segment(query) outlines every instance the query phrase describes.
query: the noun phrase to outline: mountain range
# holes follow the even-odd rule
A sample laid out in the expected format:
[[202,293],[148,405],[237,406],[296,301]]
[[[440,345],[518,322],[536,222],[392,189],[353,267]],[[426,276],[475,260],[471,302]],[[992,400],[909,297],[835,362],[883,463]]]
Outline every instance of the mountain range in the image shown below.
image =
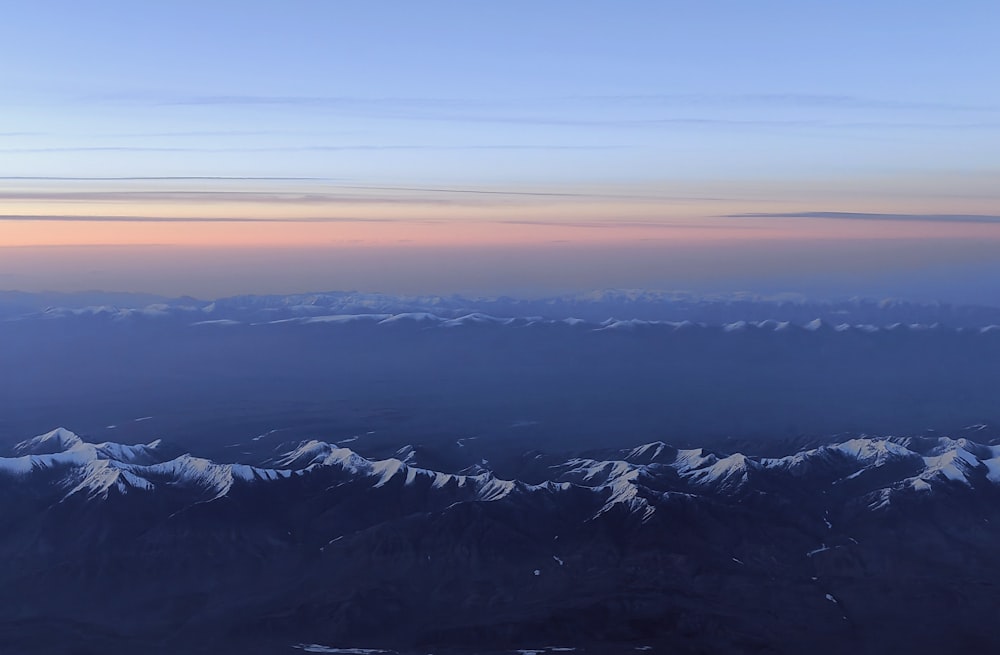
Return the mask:
[[949,432],[974,423],[1000,425],[996,401],[1000,385],[1000,319],[986,309],[849,301],[833,305],[805,301],[674,298],[665,294],[610,292],[571,301],[484,301],[432,297],[413,299],[352,293],[241,297],[201,303],[191,300],[135,306],[57,306],[0,319],[0,369],[17,373],[0,377],[0,446],[59,422],[112,441],[129,425],[128,440],[151,439],[158,435],[131,420],[154,415],[156,428],[207,454],[245,434],[292,427],[301,435],[375,433],[393,447],[436,434],[447,441],[471,435],[498,435],[526,450],[534,443],[556,450],[662,440],[685,446],[733,447],[727,440],[783,438],[861,432],[918,434],[928,429]]
[[347,315],[400,315],[431,314],[448,321],[470,315],[489,315],[499,317],[530,317],[553,320],[579,319],[591,324],[612,321],[687,322],[718,326],[740,322],[771,322],[804,325],[817,319],[829,325],[940,325],[956,328],[980,328],[1000,324],[1000,308],[940,303],[917,303],[900,300],[855,298],[822,301],[791,294],[764,296],[749,294],[701,295],[682,292],[646,290],[605,290],[540,298],[437,296],[412,296],[344,291],[279,295],[245,295],[209,300],[92,291],[66,294],[0,291],[0,319],[21,319],[39,317],[95,316],[120,319],[159,318],[190,322],[209,321],[261,322]]
[[284,443],[252,442],[241,461],[213,461],[163,439],[132,445],[87,439],[61,428],[19,443],[0,462],[0,525],[0,593],[7,611],[0,622],[0,648],[6,653],[190,652],[195,653],[365,652],[434,653],[547,652],[781,653],[986,652],[1000,645],[992,626],[1000,577],[1000,446],[980,440],[985,426],[971,426],[959,435],[835,439],[770,456],[650,443],[629,448],[565,453],[525,450],[495,467],[472,440],[452,445],[460,459],[432,445],[405,445],[390,457],[367,457],[341,444],[313,439]]

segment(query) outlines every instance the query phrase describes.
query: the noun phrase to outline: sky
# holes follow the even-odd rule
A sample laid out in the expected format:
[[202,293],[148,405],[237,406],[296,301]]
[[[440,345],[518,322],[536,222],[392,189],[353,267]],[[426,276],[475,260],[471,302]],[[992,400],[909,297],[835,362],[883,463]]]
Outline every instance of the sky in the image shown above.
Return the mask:
[[615,287],[891,296],[1000,304],[1000,86],[995,83],[1000,53],[1000,5],[994,2],[671,2],[667,1],[425,2],[67,2],[40,1],[7,6],[0,27],[0,288],[69,290],[99,288],[202,296],[347,288],[404,293],[544,293]]

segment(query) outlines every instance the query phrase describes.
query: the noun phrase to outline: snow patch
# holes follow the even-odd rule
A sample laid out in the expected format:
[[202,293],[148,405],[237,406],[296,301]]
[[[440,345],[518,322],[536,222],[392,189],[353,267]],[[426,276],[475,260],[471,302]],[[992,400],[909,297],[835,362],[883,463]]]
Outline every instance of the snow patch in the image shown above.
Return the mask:
[[381,649],[359,648],[338,648],[315,644],[297,644],[292,647],[310,653],[335,653],[341,655],[373,655],[393,653],[395,652]]

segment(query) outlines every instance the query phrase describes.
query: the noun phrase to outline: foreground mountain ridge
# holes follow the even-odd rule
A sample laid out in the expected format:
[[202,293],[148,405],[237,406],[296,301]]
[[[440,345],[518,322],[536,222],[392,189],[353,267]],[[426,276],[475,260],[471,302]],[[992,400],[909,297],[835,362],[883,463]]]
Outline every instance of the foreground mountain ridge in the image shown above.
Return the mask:
[[61,428],[20,443],[0,463],[0,490],[8,500],[0,509],[0,601],[12,610],[0,622],[0,646],[6,652],[92,653],[138,648],[145,652],[256,653],[300,652],[298,644],[411,653],[510,652],[555,644],[581,652],[614,653],[641,647],[660,652],[876,652],[898,647],[929,654],[956,642],[976,650],[997,645],[986,625],[1000,581],[1000,446],[961,437],[857,437],[769,457],[650,443],[631,448],[562,455],[529,451],[502,477],[485,461],[459,469],[420,466],[435,453],[424,447],[403,447],[395,457],[370,459],[349,448],[317,439],[292,443],[246,462],[217,462],[179,450],[166,439],[138,445],[94,442]]
[[[371,460],[348,448],[317,440],[307,440],[275,458],[270,466],[215,462],[186,453],[179,454],[159,439],[147,444],[90,443],[66,428],[59,428],[15,445],[13,457],[0,457],[0,475],[30,484],[33,476],[45,477],[51,490],[67,490],[60,501],[82,493],[88,500],[107,499],[110,493],[153,492],[160,488],[189,489],[198,501],[222,499],[235,484],[261,484],[295,476],[306,476],[325,470],[337,470],[346,480],[370,482],[375,489],[396,482],[407,488],[423,480],[436,490],[451,487],[470,490],[468,501],[498,500],[515,490],[555,492],[574,486],[607,493],[615,500],[601,510],[623,500],[647,513],[651,508],[637,494],[654,487],[695,495],[738,497],[746,493],[781,493],[780,485],[812,484],[823,494],[848,485],[860,491],[857,498],[879,498],[873,507],[888,503],[894,495],[960,486],[972,489],[1000,484],[1000,446],[976,443],[964,437],[861,437],[776,457],[749,456],[741,453],[724,454],[702,449],[679,449],[659,441],[612,453],[613,459],[534,455],[546,463],[548,474],[541,484],[499,479],[488,469],[475,475],[431,470],[413,464],[412,448],[406,461],[396,458]],[[878,481],[873,484],[860,484],[867,477]]]

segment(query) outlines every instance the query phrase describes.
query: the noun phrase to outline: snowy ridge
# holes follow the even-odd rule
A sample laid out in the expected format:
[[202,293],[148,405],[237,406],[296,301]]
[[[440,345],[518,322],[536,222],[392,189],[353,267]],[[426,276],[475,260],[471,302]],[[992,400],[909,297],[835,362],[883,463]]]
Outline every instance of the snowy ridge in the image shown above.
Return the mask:
[[[460,500],[494,501],[502,499],[515,492],[555,488],[551,485],[533,485],[497,478],[489,471],[474,475],[444,473],[409,465],[400,459],[370,460],[347,448],[315,440],[306,441],[280,457],[273,467],[260,467],[237,463],[219,463],[189,454],[168,458],[161,452],[159,439],[149,444],[132,446],[112,443],[88,443],[70,431],[61,428],[19,444],[15,451],[30,453],[13,457],[0,457],[0,477],[19,479],[47,472],[56,474],[55,486],[63,491],[62,500],[78,494],[88,499],[107,499],[111,496],[159,489],[186,492],[199,503],[224,498],[236,484],[266,483],[297,476],[334,471],[349,481],[381,488],[397,482],[403,487],[418,486],[433,490],[460,491]],[[34,450],[50,450],[57,448],[61,451],[30,454]]]
[[655,442],[620,452],[621,459],[574,458],[552,467],[553,479],[606,492],[607,500],[597,515],[611,510],[616,505],[623,505],[646,520],[654,514],[656,501],[676,492],[694,496],[741,497],[746,494],[771,493],[806,480],[824,493],[853,493],[838,490],[844,483],[855,482],[860,496],[880,499],[870,506],[877,509],[896,494],[917,491],[925,492],[955,484],[970,488],[1000,486],[1000,446],[978,444],[965,439],[936,438],[919,443],[907,438],[874,438],[862,437],[777,458],[754,457],[739,453],[722,455],[703,449],[677,449],[661,442]]
[[128,466],[112,460],[102,459],[88,462],[82,469],[76,473],[76,484],[67,492],[66,498],[77,494],[85,494],[88,499],[101,498],[107,498],[113,488],[118,494],[124,495],[133,490],[146,491],[151,491],[155,487],[150,481],[129,470]]
[[761,463],[768,468],[784,470],[798,476],[806,475],[824,469],[831,470],[845,465],[854,468],[853,475],[867,468],[877,468],[894,461],[904,461],[917,462],[921,459],[919,454],[908,449],[903,444],[892,440],[863,437],[836,444],[827,445],[780,458],[762,459]]
[[782,458],[760,460],[766,468],[786,471],[799,476],[824,467],[829,470],[838,466],[843,474],[835,483],[859,479],[863,475],[872,475],[880,470],[894,469],[888,484],[871,493],[879,499],[875,506],[885,506],[895,493],[910,491],[928,492],[940,486],[956,483],[970,488],[1000,483],[1000,446],[979,444],[964,438],[958,439],[943,437],[914,439],[915,438],[861,438],[802,452]]
[[885,508],[900,494],[920,496],[938,490],[1000,488],[1000,446],[944,437],[861,437],[802,451],[782,457],[759,457],[739,453],[723,454],[704,449],[678,449],[659,441],[616,452],[612,457],[574,457],[551,464],[544,480],[537,484],[501,478],[482,466],[456,473],[437,471],[413,464],[413,448],[399,450],[400,457],[369,459],[348,448],[317,440],[305,440],[266,466],[216,462],[189,454],[174,456],[158,440],[147,444],[90,443],[70,431],[61,428],[17,444],[13,457],[0,457],[0,481],[24,481],[34,477],[55,490],[58,503],[76,496],[90,501],[161,491],[180,495],[192,502],[208,502],[228,497],[235,488],[319,475],[329,490],[344,485],[425,499],[433,497],[446,504],[537,498],[557,499],[563,493],[584,494],[592,504],[591,519],[621,509],[645,522],[655,517],[658,506],[679,497],[704,497],[721,500],[788,493],[804,488],[833,497],[856,498],[872,509]]
[[0,475],[23,477],[47,471],[61,473],[57,486],[66,490],[63,499],[80,493],[90,499],[107,499],[112,491],[122,495],[135,491],[151,491],[159,486],[190,490],[211,500],[224,496],[236,481],[273,480],[291,475],[291,471],[263,469],[240,464],[219,464],[187,454],[170,459],[161,449],[162,443],[159,439],[145,445],[129,445],[107,442],[94,444],[63,428],[58,429],[20,443],[14,449],[16,453],[29,453],[15,457],[0,458]]
[[[828,318],[786,318],[741,319],[719,313],[719,319],[679,320],[629,318],[594,318],[594,308],[588,308],[589,318],[543,316],[536,311],[548,307],[543,300],[523,307],[536,313],[499,315],[471,309],[477,302],[501,305],[493,309],[519,310],[519,302],[511,299],[399,298],[375,295],[367,300],[364,294],[343,297],[334,295],[317,294],[310,296],[243,298],[219,300],[202,306],[157,304],[139,308],[126,308],[115,306],[93,306],[78,308],[50,308],[41,313],[19,316],[17,320],[38,319],[98,318],[114,322],[144,320],[173,320],[192,327],[217,327],[295,325],[327,325],[368,324],[380,326],[407,325],[442,328],[481,326],[510,327],[557,326],[582,328],[600,332],[677,331],[695,328],[717,330],[731,334],[751,334],[757,332],[800,332],[869,334],[904,332],[966,332],[982,335],[1000,335],[1000,326],[994,323],[951,326],[941,321],[834,322]],[[621,301],[627,304],[651,302],[652,295],[641,299]],[[579,297],[580,302],[612,302]],[[698,312],[692,309],[692,317],[699,318]],[[551,301],[551,307],[563,301]]]
[[397,458],[382,460],[368,460],[350,449],[311,439],[282,456],[277,463],[280,467],[292,467],[302,473],[324,468],[336,468],[349,475],[374,481],[373,488],[385,487],[395,480],[400,480],[403,487],[419,485],[433,489],[468,489],[471,493],[469,500],[491,501],[500,500],[519,489],[529,490],[534,487],[520,482],[498,479],[489,471],[475,475],[445,473],[411,465]]
[[206,459],[191,456],[186,454],[172,460],[151,466],[141,468],[137,472],[153,479],[157,479],[170,486],[177,487],[185,487],[207,493],[212,501],[226,495],[237,480],[246,482],[261,481],[271,481],[291,476],[293,471],[260,468],[239,464],[217,464]]
[[171,321],[179,324],[205,326],[264,324],[279,321],[306,323],[378,322],[398,316],[413,320],[422,315],[436,324],[472,316],[448,327],[473,324],[477,315],[502,318],[520,317],[523,322],[535,324],[530,317],[543,316],[546,322],[579,318],[596,330],[610,326],[603,325],[611,316],[612,331],[671,325],[677,327],[710,326],[736,333],[766,330],[813,329],[824,332],[864,332],[962,329],[983,334],[1000,332],[1000,307],[970,306],[868,298],[812,299],[796,293],[771,294],[739,293],[713,294],[658,290],[612,289],[537,298],[522,298],[503,296],[412,296],[350,291],[334,291],[280,295],[244,295],[208,300],[94,292],[78,294],[0,294],[0,320],[55,319],[117,321]]
[[131,308],[112,305],[90,306],[77,308],[55,307],[50,307],[39,315],[44,318],[55,319],[73,317],[97,317],[117,320],[136,319],[155,319],[181,315],[196,317],[204,310],[194,306],[180,305],[172,305],[157,303],[143,307]]
[[12,457],[0,457],[0,472],[19,475],[25,475],[38,471],[86,466],[98,461],[111,461],[124,465],[137,465],[162,460],[160,451],[161,443],[159,439],[144,445],[126,445],[108,442],[94,444],[85,442],[76,434],[63,428],[59,428],[50,432],[17,444],[13,450],[20,456]]

